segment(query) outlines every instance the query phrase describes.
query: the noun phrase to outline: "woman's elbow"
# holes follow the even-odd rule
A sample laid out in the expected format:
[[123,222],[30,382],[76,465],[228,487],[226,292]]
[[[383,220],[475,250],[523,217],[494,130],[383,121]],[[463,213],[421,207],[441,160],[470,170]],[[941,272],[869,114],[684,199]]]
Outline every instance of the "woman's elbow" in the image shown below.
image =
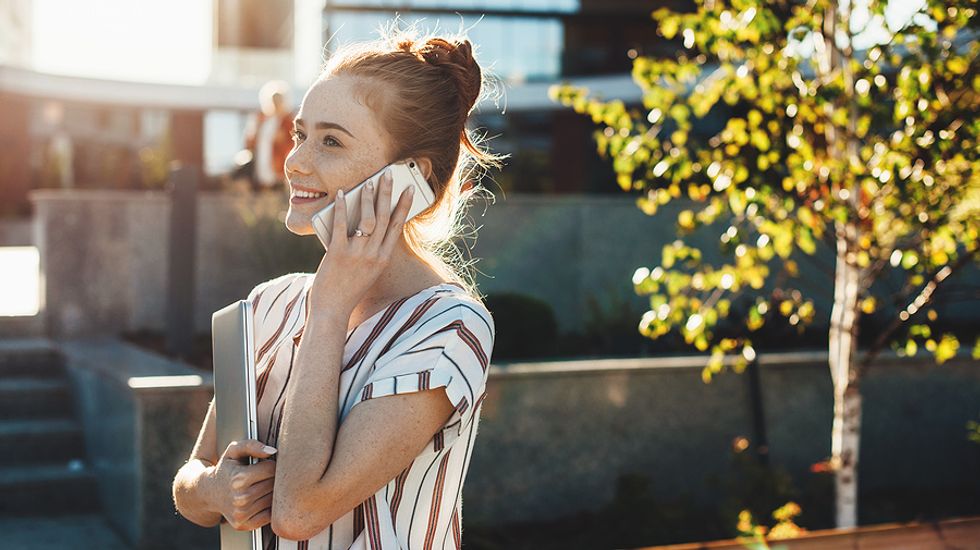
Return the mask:
[[298,532],[294,532],[291,527],[285,527],[280,521],[272,520],[271,527],[274,534],[281,539],[295,541],[308,540],[301,536]]
[[282,513],[278,513],[274,507],[271,522],[271,528],[274,534],[283,539],[294,541],[299,541],[308,540],[314,536],[316,532],[312,531],[308,522],[304,526],[304,522],[296,520],[294,516]]
[[[337,519],[331,514],[326,514],[314,507],[305,507],[301,505],[286,506],[284,503],[273,503],[271,517],[271,530],[278,536],[285,539],[295,541],[309,540],[333,523]],[[313,513],[314,509],[322,513]]]
[[277,491],[273,491],[273,502],[271,510],[271,517],[270,526],[274,534],[284,539],[296,541],[300,541],[308,539],[299,512],[294,504],[289,504],[294,501]]

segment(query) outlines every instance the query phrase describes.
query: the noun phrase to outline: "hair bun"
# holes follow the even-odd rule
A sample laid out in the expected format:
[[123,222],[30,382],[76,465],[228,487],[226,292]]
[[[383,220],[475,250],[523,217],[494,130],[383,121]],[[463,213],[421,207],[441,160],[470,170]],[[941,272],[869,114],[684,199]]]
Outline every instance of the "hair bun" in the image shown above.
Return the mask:
[[[464,119],[473,108],[480,94],[482,82],[482,74],[479,66],[472,54],[472,45],[468,39],[461,42],[450,42],[441,38],[431,38],[414,52],[422,59],[430,64],[441,68],[449,72],[455,83],[461,100],[461,115]],[[411,48],[411,41],[404,40],[397,45],[402,49]]]

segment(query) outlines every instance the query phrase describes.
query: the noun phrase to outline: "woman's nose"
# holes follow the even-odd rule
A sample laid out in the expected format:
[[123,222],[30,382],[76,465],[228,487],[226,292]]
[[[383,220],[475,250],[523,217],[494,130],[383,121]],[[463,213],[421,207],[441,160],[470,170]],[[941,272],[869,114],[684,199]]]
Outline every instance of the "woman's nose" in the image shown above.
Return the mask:
[[304,162],[301,159],[302,154],[298,148],[294,148],[287,156],[284,163],[284,168],[287,175],[295,173],[298,174],[307,174],[309,173]]

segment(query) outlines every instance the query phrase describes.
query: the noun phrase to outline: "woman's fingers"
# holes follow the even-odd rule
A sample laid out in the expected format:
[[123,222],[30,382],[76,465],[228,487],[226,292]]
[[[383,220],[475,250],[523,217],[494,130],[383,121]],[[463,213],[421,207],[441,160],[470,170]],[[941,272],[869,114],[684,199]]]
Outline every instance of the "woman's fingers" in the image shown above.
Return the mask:
[[[384,172],[379,180],[378,200],[375,201],[375,216],[376,220],[381,220],[384,216],[389,214],[390,197],[391,197],[390,189],[393,184],[393,180],[390,168]],[[381,191],[387,187],[388,192],[387,195],[389,202],[387,203],[381,200],[382,196]]]
[[248,439],[246,440],[232,441],[226,448],[221,458],[227,459],[242,460],[249,457],[266,458],[277,452],[275,448],[266,445],[260,441],[255,439]]
[[269,497],[270,502],[268,507],[260,510],[256,513],[245,520],[236,524],[232,523],[233,528],[240,531],[251,531],[262,527],[270,523],[271,523],[271,495]]
[[262,525],[255,526],[256,516],[266,509],[271,509],[273,494],[273,485],[272,480],[266,480],[253,485],[246,490],[237,492],[232,498],[233,510],[229,519],[235,529],[240,530],[250,530]]
[[248,505],[245,509],[245,515],[250,519],[263,510],[272,506],[273,494],[271,490],[261,495]]
[[[390,217],[390,208],[392,192],[393,179],[389,168],[382,176],[379,180],[379,184],[375,225],[375,229],[382,228],[386,228]],[[377,230],[372,233],[372,239],[375,243],[379,243],[384,238],[383,234],[379,235]]]
[[375,228],[375,195],[373,182],[369,182],[364,187],[360,194],[361,198],[361,214],[358,228],[367,233],[372,234]]
[[235,506],[241,508],[245,508],[259,498],[272,491],[274,486],[274,479],[269,478],[259,481],[245,487],[234,490],[232,499]]
[[407,187],[401,194],[397,205],[394,211],[383,241],[381,246],[383,254],[387,255],[391,253],[395,244],[402,235],[403,229],[405,223],[413,201],[414,187]]
[[254,500],[272,491],[274,486],[274,479],[270,478],[255,483],[247,490],[251,500]]
[[343,189],[339,189],[335,201],[332,233],[331,240],[331,244],[346,243],[348,238],[347,227],[347,219],[346,198]]

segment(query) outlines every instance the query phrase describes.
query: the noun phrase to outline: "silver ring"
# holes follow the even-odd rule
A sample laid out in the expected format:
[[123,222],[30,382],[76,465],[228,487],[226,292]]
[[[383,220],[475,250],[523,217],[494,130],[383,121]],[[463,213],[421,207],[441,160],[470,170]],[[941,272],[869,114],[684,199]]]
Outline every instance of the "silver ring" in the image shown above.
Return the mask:
[[364,237],[370,237],[370,234],[364,233],[361,229],[357,228],[355,232],[355,236]]

